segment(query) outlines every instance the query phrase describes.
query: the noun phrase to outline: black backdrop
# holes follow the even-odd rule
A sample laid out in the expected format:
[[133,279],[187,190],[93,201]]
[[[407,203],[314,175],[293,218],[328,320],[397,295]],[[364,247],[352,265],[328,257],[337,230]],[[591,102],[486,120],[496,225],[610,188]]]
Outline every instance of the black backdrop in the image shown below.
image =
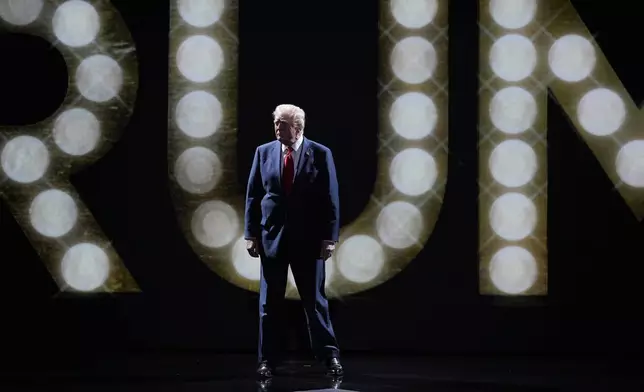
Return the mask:
[[[477,221],[477,93],[478,35],[476,2],[459,2],[450,12],[450,139],[449,178],[443,209],[432,237],[417,258],[397,277],[373,290],[332,303],[334,321],[343,349],[382,352],[586,352],[633,352],[642,349],[641,288],[644,233],[586,146],[582,143],[559,108],[551,101],[549,123],[549,297],[540,299],[512,301],[478,296]],[[140,86],[136,110],[124,137],[104,159],[74,176],[74,184],[144,291],[136,295],[74,296],[60,293],[13,218],[2,208],[0,305],[3,355],[54,358],[69,353],[139,350],[205,350],[221,352],[254,352],[256,345],[257,295],[229,285],[200,262],[180,233],[169,196],[166,151],[169,0],[149,1],[112,0],[128,24],[136,41],[140,66]],[[357,216],[368,199],[375,176],[377,88],[377,3],[336,6],[326,2],[242,2],[240,27],[239,178],[243,183],[256,145],[271,140],[270,112],[277,103],[292,102],[302,106],[308,114],[307,135],[331,147],[337,160],[344,223]],[[62,57],[43,40],[15,35],[1,37],[3,106],[0,112],[1,124],[31,123],[47,117],[63,99],[66,77]],[[602,7],[599,0],[574,2],[636,102],[644,98],[641,61],[633,55],[631,43],[641,32],[635,28],[638,13],[625,2]],[[307,348],[305,332],[301,323],[294,329],[293,347]],[[298,303],[292,303],[291,318],[302,321]]]

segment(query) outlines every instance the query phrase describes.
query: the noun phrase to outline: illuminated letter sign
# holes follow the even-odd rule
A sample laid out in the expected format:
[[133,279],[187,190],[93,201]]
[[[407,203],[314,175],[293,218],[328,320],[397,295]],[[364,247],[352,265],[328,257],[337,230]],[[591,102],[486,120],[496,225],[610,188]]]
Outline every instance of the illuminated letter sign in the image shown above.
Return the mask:
[[[339,248],[333,258],[327,261],[327,292],[333,297],[359,292],[378,285],[394,276],[418,254],[431,234],[441,206],[447,171],[447,1],[381,0],[380,29],[381,66],[379,78],[382,120],[380,126],[379,171],[371,201],[359,218],[342,229]],[[235,2],[208,0],[198,2],[174,0],[171,7],[171,53],[170,76],[169,161],[174,201],[183,232],[195,251],[210,268],[235,285],[250,290],[258,291],[260,270],[259,261],[248,256],[243,237],[244,186],[237,183],[235,146],[238,133],[236,121],[237,36],[237,6]],[[298,298],[291,273],[287,297]],[[250,130],[239,129],[240,136]]]
[[547,206],[546,133],[548,88],[558,101],[638,219],[644,217],[644,142],[642,138],[643,115],[629,95],[569,0],[480,0],[480,7],[480,137],[480,217],[480,290],[484,294],[519,295],[542,295],[547,293]]
[[42,37],[52,43],[64,56],[71,76],[68,93],[60,109],[49,118],[37,124],[15,127],[0,127],[0,194],[10,206],[14,215],[44,262],[62,291],[93,292],[118,292],[139,291],[137,285],[86,206],[82,202],[69,181],[70,173],[91,164],[104,155],[119,136],[130,116],[138,85],[137,63],[134,45],[128,29],[116,10],[108,1],[87,1],[73,0],[58,2],[39,0],[0,1],[0,28],[13,32],[30,34]]
[[[480,0],[480,217],[480,286],[482,294],[539,295],[547,294],[547,190],[546,101],[551,90],[639,220],[644,216],[644,140],[636,139],[644,119],[568,0]],[[72,76],[65,103],[52,117],[38,124],[0,129],[0,191],[62,290],[89,292],[139,291],[137,285],[68,181],[69,173],[98,159],[108,150],[129,119],[138,86],[135,50],[129,30],[108,0],[69,0],[56,4],[42,0],[0,1],[0,27],[13,32],[25,32],[46,38],[64,54]],[[340,246],[327,265],[327,289],[331,298],[358,292],[380,285],[400,271],[417,255],[431,235],[442,204],[447,173],[447,0],[380,0],[380,82],[379,168],[371,200],[360,217],[342,229]],[[237,183],[235,147],[238,134],[248,130],[237,130],[238,8],[235,0],[172,0],[171,4],[168,142],[172,194],[182,230],[195,251],[209,267],[236,286],[258,291],[259,260],[248,257],[243,236],[243,185]],[[298,298],[291,273],[287,297]]]

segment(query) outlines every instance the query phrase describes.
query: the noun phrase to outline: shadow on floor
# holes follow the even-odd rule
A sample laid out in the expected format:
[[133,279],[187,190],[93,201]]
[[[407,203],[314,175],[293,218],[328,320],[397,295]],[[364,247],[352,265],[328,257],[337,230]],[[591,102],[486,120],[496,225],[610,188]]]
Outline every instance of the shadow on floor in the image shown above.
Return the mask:
[[232,391],[284,392],[325,391],[329,390],[358,392],[403,391],[444,392],[531,391],[603,391],[620,392],[644,390],[641,373],[641,361],[636,358],[588,358],[506,357],[406,357],[344,356],[345,375],[342,380],[332,380],[324,376],[324,367],[311,361],[291,360],[281,366],[270,384],[260,385],[254,375],[255,355],[219,355],[215,356],[183,355],[128,355],[117,356],[94,356],[76,361],[32,361],[14,362],[0,371],[0,389],[16,391],[48,391],[61,388],[67,391],[107,392],[180,391],[192,392],[203,391],[223,392]]

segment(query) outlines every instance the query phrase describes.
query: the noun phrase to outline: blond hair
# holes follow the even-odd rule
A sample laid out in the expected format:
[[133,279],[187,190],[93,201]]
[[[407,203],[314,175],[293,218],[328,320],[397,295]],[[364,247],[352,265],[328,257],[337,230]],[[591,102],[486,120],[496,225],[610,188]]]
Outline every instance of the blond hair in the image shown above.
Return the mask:
[[294,105],[290,104],[281,104],[276,107],[273,113],[273,118],[274,120],[283,116],[289,118],[292,122],[295,128],[303,132],[305,124],[305,113],[303,109]]

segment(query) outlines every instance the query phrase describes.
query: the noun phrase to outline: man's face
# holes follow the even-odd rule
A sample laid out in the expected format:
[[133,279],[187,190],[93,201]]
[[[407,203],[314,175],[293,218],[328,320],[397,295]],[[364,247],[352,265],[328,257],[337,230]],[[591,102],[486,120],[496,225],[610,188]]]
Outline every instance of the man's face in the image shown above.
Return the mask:
[[295,143],[298,139],[301,133],[298,129],[294,127],[292,119],[282,116],[274,119],[274,127],[277,140],[278,140],[285,145],[289,146]]

